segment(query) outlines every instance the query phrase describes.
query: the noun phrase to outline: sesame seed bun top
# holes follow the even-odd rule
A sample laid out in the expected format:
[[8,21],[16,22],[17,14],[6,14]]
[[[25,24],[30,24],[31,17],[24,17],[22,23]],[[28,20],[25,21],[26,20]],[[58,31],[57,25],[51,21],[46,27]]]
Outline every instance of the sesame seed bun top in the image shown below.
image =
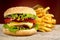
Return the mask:
[[33,8],[27,7],[12,7],[8,9],[4,12],[4,17],[11,14],[16,14],[14,13],[18,14],[22,14],[20,13],[27,14],[31,14],[36,15],[36,13]]

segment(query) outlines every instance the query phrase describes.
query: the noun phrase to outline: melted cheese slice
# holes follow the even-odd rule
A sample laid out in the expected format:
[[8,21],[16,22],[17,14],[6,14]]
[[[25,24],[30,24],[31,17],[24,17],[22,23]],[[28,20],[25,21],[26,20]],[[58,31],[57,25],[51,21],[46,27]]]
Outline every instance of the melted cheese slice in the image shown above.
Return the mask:
[[33,23],[25,22],[19,22],[21,23],[16,22],[12,22],[8,24],[9,26],[20,25],[26,25],[30,28],[34,27],[33,26]]

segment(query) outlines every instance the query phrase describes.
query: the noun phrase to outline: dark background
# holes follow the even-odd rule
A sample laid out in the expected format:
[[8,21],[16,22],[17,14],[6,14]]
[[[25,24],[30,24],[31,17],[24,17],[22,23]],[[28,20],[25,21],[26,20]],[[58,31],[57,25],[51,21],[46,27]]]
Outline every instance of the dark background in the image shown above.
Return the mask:
[[3,18],[4,20],[3,15],[5,10],[11,7],[20,6],[27,6],[32,7],[38,4],[43,5],[41,6],[45,7],[49,6],[51,9],[50,8],[49,12],[55,15],[55,19],[57,20],[57,24],[60,24],[60,9],[59,11],[60,7],[60,1],[58,0],[0,0],[0,23],[4,23],[4,22]]

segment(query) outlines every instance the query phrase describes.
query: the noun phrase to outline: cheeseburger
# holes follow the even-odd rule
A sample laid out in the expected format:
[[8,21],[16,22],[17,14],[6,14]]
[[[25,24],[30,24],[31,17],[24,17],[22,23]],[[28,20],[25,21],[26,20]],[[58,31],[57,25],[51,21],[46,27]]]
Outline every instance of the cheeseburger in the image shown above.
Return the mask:
[[14,35],[25,35],[23,36],[27,35],[31,35],[36,33],[38,28],[38,23],[37,25],[36,20],[38,17],[37,18],[36,13],[32,8],[28,7],[14,7],[7,9],[4,13],[4,18],[5,24],[3,26],[3,31],[5,34]]

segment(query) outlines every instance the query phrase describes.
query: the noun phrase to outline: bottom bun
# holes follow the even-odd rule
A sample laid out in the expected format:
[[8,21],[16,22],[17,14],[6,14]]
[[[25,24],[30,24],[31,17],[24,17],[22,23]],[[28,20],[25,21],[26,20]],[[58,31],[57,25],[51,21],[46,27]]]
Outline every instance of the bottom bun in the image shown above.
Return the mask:
[[15,33],[11,32],[7,29],[3,28],[3,32],[6,34],[13,35],[20,36],[18,35],[23,36],[25,36],[28,35],[26,36],[34,34],[37,32],[34,28],[29,30],[20,30]]

